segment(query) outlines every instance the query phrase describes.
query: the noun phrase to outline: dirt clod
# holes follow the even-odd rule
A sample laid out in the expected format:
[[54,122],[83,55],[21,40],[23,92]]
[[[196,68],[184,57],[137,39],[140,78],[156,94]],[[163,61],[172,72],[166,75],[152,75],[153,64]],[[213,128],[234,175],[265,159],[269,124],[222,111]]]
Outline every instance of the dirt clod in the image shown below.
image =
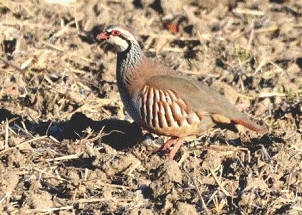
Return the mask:
[[143,209],[135,208],[137,209],[133,209],[128,212],[127,211],[127,215],[153,215],[156,213],[153,213],[153,211],[149,209]]
[[173,160],[167,160],[161,165],[159,167],[156,171],[157,173],[157,178],[162,181],[168,182],[173,181],[171,182],[176,182],[180,183],[182,179],[182,175],[181,171],[177,162]]
[[192,215],[198,215],[198,213],[194,205],[186,204],[188,203],[178,202],[176,206],[175,215],[189,214]]

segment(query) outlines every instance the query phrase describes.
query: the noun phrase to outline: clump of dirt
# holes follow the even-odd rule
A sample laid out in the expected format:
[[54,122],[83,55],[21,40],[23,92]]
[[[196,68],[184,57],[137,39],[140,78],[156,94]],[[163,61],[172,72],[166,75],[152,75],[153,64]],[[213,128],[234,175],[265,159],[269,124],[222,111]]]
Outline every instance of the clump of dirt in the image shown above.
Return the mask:
[[[0,153],[0,213],[7,214],[75,213],[80,214],[245,214],[301,214],[302,199],[301,152],[302,143],[301,134],[302,55],[301,40],[302,3],[296,1],[243,1],[231,0],[219,1],[209,0],[201,1],[189,0],[172,2],[167,0],[128,1],[85,1],[80,0],[66,5],[52,4],[47,1],[8,1],[0,3]],[[253,132],[239,126],[230,130],[223,128],[213,128],[199,137],[188,139],[173,161],[167,159],[164,153],[153,153],[166,139],[148,134],[131,121],[123,109],[116,84],[115,74],[116,54],[112,46],[96,43],[95,36],[111,24],[128,24],[134,29],[138,40],[147,55],[208,85],[224,94],[236,107],[268,130],[265,134]]]

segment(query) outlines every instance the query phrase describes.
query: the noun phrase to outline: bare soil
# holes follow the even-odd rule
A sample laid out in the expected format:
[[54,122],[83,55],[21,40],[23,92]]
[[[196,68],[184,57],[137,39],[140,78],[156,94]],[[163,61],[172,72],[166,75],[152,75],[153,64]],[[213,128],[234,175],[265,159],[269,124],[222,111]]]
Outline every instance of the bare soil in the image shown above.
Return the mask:
[[[78,1],[68,5],[52,4],[40,0],[16,1],[0,1],[0,214],[123,214],[135,215],[168,214],[302,214],[302,100],[302,2],[293,0],[222,0],[174,0],[133,0]],[[115,75],[116,54],[112,46],[96,44],[94,37],[110,24],[129,24],[135,31],[140,43],[147,55],[175,69],[186,73],[223,93],[236,107],[244,112],[256,122],[267,128],[268,132],[263,134],[254,132],[239,126],[233,131],[223,128],[213,128],[201,136],[188,139],[173,161],[167,159],[165,153],[151,153],[168,139],[141,130],[125,113],[117,89]]]

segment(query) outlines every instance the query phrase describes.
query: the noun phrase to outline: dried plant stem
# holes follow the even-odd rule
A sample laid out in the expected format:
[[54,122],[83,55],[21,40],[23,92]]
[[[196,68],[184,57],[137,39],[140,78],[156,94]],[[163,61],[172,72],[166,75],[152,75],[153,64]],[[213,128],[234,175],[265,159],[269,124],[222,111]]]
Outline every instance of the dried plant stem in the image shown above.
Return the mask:
[[211,173],[214,178],[214,179],[219,187],[220,187],[221,191],[227,196],[231,197],[231,195],[227,192],[229,191],[225,190],[222,184],[218,179],[214,171],[212,170],[214,169],[209,169]]
[[8,148],[4,150],[0,151],[0,156],[4,154],[9,151],[19,147],[28,143],[39,140],[46,138],[47,137],[46,135],[44,136],[39,137],[29,140],[25,141],[22,143],[20,143],[20,144],[10,148]]
[[186,165],[183,165],[183,169],[186,174],[191,180],[195,188],[200,199],[202,203],[202,207],[203,207],[207,215],[212,214],[208,211],[210,210],[208,209],[203,197],[199,189],[198,188],[198,187],[195,180],[194,179],[191,175],[187,170],[185,166]]

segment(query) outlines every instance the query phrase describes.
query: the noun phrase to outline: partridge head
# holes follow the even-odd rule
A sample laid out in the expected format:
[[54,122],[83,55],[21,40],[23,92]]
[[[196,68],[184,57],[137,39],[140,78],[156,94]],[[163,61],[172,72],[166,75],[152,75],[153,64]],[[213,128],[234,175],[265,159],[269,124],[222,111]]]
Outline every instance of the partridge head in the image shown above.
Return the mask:
[[231,105],[229,101],[216,91],[208,86],[201,83],[160,64],[154,62],[145,56],[130,28],[118,26],[108,26],[104,33],[98,35],[97,39],[111,44],[117,49],[117,61],[116,74],[118,87],[122,100],[127,111],[134,120],[147,130],[156,134],[169,136],[172,138],[166,142],[162,149],[166,149],[174,145],[169,154],[169,159],[173,158],[183,143],[185,137],[193,135],[198,135],[217,124],[229,124],[231,123],[240,124],[252,130],[260,132],[265,131],[262,127],[253,122]]
[[97,39],[102,41],[103,40],[104,40],[113,45],[117,50],[117,52],[123,52],[129,48],[129,43],[137,43],[137,41],[129,28],[125,27],[113,26],[114,25],[107,27],[106,31],[98,36]]

